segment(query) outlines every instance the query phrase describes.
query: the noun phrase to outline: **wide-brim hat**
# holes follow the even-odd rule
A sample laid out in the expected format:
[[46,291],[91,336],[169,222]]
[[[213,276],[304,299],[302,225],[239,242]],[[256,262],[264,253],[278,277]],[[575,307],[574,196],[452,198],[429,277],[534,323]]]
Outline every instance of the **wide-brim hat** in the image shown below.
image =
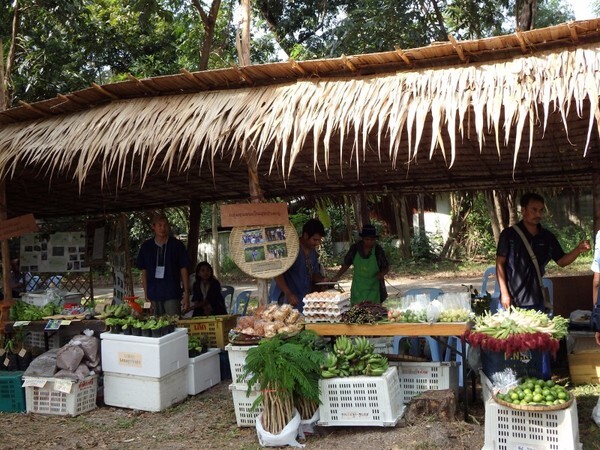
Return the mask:
[[360,237],[369,237],[378,238],[379,236],[376,229],[374,225],[370,224],[367,224],[363,226],[362,230],[359,234]]

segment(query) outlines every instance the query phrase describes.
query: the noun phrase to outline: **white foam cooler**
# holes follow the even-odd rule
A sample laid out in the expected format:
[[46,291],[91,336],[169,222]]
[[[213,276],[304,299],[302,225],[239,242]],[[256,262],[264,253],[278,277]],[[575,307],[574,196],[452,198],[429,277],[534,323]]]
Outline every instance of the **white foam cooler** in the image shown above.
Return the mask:
[[101,345],[102,367],[105,372],[134,375],[144,377],[160,378],[188,365],[188,342],[187,329],[179,327],[176,331],[159,338],[145,337],[120,334],[114,334],[106,332],[101,334]]
[[195,395],[215,385],[220,383],[221,379],[220,360],[220,348],[210,349],[203,354],[193,358],[189,358],[189,364],[187,373],[188,385],[188,395]]
[[111,406],[154,412],[161,411],[187,398],[188,393],[187,374],[187,365],[161,378],[144,377],[127,374],[104,372],[104,404]]

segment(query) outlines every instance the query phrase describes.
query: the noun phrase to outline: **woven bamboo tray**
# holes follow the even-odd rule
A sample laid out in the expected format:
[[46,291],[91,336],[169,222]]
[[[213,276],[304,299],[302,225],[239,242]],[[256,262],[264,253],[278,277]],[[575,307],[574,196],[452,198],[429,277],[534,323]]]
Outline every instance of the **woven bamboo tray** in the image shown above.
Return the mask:
[[526,405],[514,404],[498,398],[495,392],[493,395],[493,399],[499,404],[515,410],[531,411],[544,412],[548,412],[561,410],[569,408],[573,402],[574,397],[570,394],[569,400],[562,404],[554,405],[536,405],[530,404]]

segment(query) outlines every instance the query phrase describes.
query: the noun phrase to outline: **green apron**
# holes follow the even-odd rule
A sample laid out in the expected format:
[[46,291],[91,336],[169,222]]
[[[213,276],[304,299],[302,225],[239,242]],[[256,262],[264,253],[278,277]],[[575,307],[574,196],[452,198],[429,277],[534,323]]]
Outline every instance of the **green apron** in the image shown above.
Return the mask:
[[354,305],[364,301],[369,301],[372,303],[380,303],[380,285],[379,280],[376,276],[379,271],[379,269],[373,248],[368,258],[362,258],[359,252],[356,253],[353,262],[354,269],[351,290],[351,304]]

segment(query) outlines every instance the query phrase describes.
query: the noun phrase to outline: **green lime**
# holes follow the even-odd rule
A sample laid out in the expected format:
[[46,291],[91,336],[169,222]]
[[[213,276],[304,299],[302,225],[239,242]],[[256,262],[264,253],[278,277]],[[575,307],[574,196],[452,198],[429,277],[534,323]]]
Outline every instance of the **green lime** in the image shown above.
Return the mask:
[[546,401],[549,402],[553,402],[555,401],[555,397],[551,395],[546,395],[545,398]]
[[567,393],[563,391],[559,391],[557,394],[558,399],[562,399],[564,400],[568,398],[568,394]]
[[543,398],[541,394],[537,394],[533,395],[533,401],[537,403],[542,402]]
[[511,400],[518,400],[519,398],[519,397],[518,393],[514,392],[511,392],[510,395]]
[[547,380],[549,381],[545,381],[547,382],[545,383],[547,387],[551,387],[555,386],[555,382],[552,380]]

